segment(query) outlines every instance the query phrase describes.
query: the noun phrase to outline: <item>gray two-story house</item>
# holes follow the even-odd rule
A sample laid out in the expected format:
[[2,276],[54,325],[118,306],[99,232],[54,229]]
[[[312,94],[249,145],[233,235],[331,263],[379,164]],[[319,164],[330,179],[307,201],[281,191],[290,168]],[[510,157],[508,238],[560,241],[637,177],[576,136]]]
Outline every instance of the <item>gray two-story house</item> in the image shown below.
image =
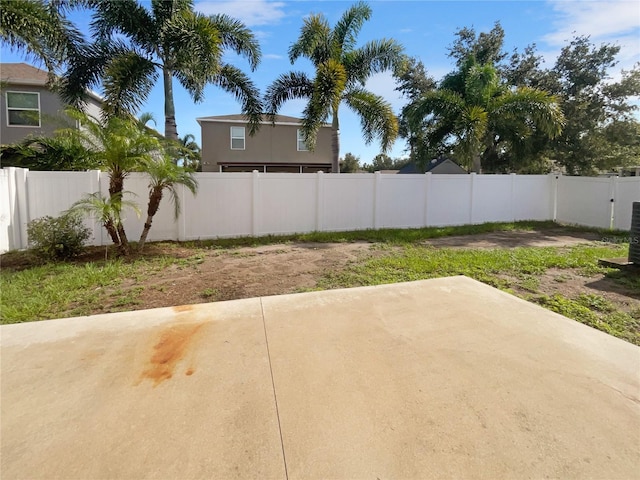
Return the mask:
[[[48,78],[48,72],[24,63],[0,63],[0,84],[1,88],[0,103],[0,143],[5,145],[19,142],[29,135],[52,135],[58,129],[68,127],[71,121],[68,117],[63,116],[65,105],[56,93],[50,89],[47,82]],[[99,118],[102,101],[98,95],[88,92],[85,110],[87,114]]]
[[299,118],[281,115],[277,115],[274,123],[265,119],[261,124],[259,131],[253,136],[249,136],[249,128],[243,115],[224,115],[198,118],[202,134],[202,172],[249,172],[255,170],[266,172],[312,173],[320,171],[331,173],[331,125],[325,125],[319,129],[315,150],[311,151],[304,142],[301,132],[302,123]]

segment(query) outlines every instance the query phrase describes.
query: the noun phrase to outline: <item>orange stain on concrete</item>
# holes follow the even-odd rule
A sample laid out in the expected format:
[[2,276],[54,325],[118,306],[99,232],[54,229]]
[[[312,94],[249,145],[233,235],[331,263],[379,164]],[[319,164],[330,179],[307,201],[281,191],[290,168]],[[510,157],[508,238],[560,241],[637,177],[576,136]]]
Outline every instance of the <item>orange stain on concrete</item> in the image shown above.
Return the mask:
[[[184,358],[198,333],[204,325],[203,323],[192,324],[178,324],[167,328],[161,332],[157,342],[153,347],[153,351],[147,368],[142,372],[140,380],[149,379],[154,382],[155,387],[164,381],[172,378],[177,364]],[[187,371],[187,375],[193,374],[193,367]]]
[[195,307],[192,305],[179,305],[181,306],[176,306],[172,307],[173,310],[178,313],[191,311]]

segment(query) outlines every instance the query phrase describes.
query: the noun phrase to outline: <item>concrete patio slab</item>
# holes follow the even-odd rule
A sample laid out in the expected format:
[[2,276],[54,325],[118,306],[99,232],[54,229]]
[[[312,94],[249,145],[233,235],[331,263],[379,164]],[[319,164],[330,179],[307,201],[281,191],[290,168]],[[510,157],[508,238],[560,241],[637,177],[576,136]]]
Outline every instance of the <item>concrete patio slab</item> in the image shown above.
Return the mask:
[[122,479],[167,478],[280,478],[299,479],[344,478],[637,478],[640,466],[640,348],[469,279],[456,277],[400,284],[264,298],[1,326],[1,478]]
[[640,348],[463,276],[379,287],[329,291],[306,295],[303,302],[295,295],[263,298],[263,304],[289,478],[416,478],[638,478],[640,470]]
[[284,467],[259,298],[229,302],[76,318],[2,327],[1,387],[1,479],[95,479],[284,478]]

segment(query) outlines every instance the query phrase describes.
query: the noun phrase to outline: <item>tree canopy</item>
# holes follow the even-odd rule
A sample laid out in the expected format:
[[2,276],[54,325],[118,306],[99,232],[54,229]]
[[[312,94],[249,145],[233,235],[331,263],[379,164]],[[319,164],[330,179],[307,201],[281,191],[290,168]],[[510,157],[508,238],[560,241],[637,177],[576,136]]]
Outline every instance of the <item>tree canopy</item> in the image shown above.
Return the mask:
[[144,104],[157,80],[162,76],[164,91],[165,137],[178,141],[172,80],[176,78],[196,102],[202,101],[206,84],[214,84],[231,93],[242,103],[242,111],[248,118],[253,133],[258,127],[262,110],[262,105],[258,89],[244,72],[223,60],[223,54],[228,50],[245,57],[253,70],[257,67],[261,57],[260,48],[254,34],[239,21],[223,14],[207,16],[194,11],[192,0],[178,0],[172,1],[152,0],[149,9],[134,0],[102,1],[86,0],[95,11],[91,25],[95,41],[78,49],[69,59],[69,68],[64,78],[61,92],[65,99],[76,104],[83,99],[85,90],[102,83],[104,91],[106,113],[114,115],[133,113]]
[[559,134],[565,121],[555,98],[546,92],[527,87],[511,90],[501,83],[496,68],[489,64],[479,64],[472,56],[461,67],[444,78],[436,90],[424,94],[413,102],[406,112],[407,120],[414,130],[424,128],[427,149],[434,157],[443,150],[452,149],[461,164],[481,174],[483,160],[510,150],[516,150],[523,139],[537,132],[550,137]]
[[0,41],[15,49],[22,51],[37,61],[45,64],[50,73],[56,71],[82,41],[82,36],[79,31],[64,15],[62,7],[67,3],[63,1],[53,2],[46,2],[42,0],[0,0]]
[[371,9],[365,2],[357,2],[342,15],[333,28],[322,14],[312,14],[305,19],[297,40],[289,49],[289,58],[292,64],[300,57],[308,58],[314,65],[315,75],[312,79],[303,72],[291,72],[280,75],[268,88],[265,96],[269,114],[273,117],[287,100],[298,98],[307,99],[307,104],[303,112],[303,135],[306,142],[313,150],[319,128],[331,117],[332,133],[332,172],[339,172],[339,107],[343,102],[360,117],[363,139],[368,144],[378,137],[383,150],[389,150],[398,133],[397,120],[388,101],[364,88],[366,82],[373,74],[396,68],[403,59],[402,48],[395,40],[387,39],[371,41],[356,49],[357,35],[372,13]]

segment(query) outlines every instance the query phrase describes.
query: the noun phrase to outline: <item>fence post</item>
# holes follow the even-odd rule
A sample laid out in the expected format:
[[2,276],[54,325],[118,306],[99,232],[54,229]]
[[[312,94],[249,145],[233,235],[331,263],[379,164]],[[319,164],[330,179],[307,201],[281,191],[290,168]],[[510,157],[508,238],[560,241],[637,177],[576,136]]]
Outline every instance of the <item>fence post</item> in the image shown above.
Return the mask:
[[[92,223],[92,229],[94,236],[94,245],[104,246],[103,227],[101,223],[97,221],[93,213],[89,218]],[[101,174],[100,170],[88,170],[89,180],[89,194],[100,193],[101,188],[100,185],[100,178]]]
[[252,227],[251,231],[253,237],[258,235],[258,215],[259,201],[258,203],[259,195],[259,174],[258,170],[252,170],[252,208],[251,212],[252,218]]
[[374,187],[373,192],[374,196],[373,211],[373,229],[379,229],[379,218],[378,220],[379,212],[379,194],[381,179],[381,174],[379,170],[374,173]]
[[324,172],[319,170],[316,174],[316,218],[315,227],[316,231],[322,231],[323,225],[322,219],[324,212],[323,206],[324,190]]
[[515,204],[516,200],[515,195],[515,187],[517,176],[515,173],[511,173],[510,178],[511,182],[510,183],[511,190],[510,195],[510,199],[511,221],[513,222],[517,221],[515,212],[516,212]]
[[475,190],[474,185],[477,173],[473,172],[470,175],[470,195],[469,218],[469,224],[473,224],[474,222],[474,212],[475,194]]
[[186,217],[188,210],[185,206],[186,201],[187,189],[184,185],[179,185],[179,193],[181,200],[181,204],[183,207],[180,211],[177,220],[177,241],[186,241],[186,225],[187,217]]
[[609,229],[612,230],[614,229],[615,221],[615,212],[617,196],[617,192],[618,178],[617,176],[613,177],[610,177],[609,189],[610,207],[610,220]]
[[29,238],[27,235],[27,225],[29,222],[29,207],[28,203],[29,199],[27,195],[27,176],[29,172],[29,168],[15,168],[15,186],[17,209],[19,223],[15,227],[19,242],[19,248],[27,248],[29,245]]
[[10,218],[9,219],[10,230],[9,235],[9,244],[8,248],[9,250],[21,248],[20,227],[19,229],[20,222],[16,188],[16,167],[7,167],[8,177],[9,213]]
[[549,176],[551,184],[551,194],[552,198],[551,207],[551,218],[553,222],[557,222],[558,200],[558,193],[559,179],[560,175],[551,173]]
[[425,172],[425,188],[424,209],[423,226],[428,228],[429,224],[429,219],[428,210],[430,202],[430,197],[432,181],[432,172]]

